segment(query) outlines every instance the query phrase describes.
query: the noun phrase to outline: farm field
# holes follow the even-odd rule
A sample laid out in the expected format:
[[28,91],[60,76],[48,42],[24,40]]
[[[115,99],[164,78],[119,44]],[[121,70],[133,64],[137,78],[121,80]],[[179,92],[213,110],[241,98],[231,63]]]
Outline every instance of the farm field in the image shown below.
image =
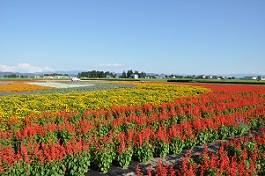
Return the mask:
[[[75,83],[71,82],[67,85],[30,83],[26,82],[18,86],[13,83],[0,85],[0,175],[85,175],[91,168],[107,173],[112,163],[124,167],[128,166],[132,160],[146,162],[155,157],[162,158],[170,154],[177,154],[184,150],[190,150],[197,146],[205,146],[198,160],[192,159],[189,152],[183,158],[181,162],[175,163],[177,167],[166,166],[159,162],[156,168],[151,168],[146,171],[136,167],[135,174],[142,175],[265,175],[265,133],[264,129],[265,119],[265,87],[259,85],[203,84],[154,82],[146,83],[129,82],[108,84],[97,84],[89,82]],[[240,138],[224,143],[216,153],[209,152],[205,144],[218,140],[222,140],[236,135],[241,136],[250,130],[259,132],[249,136]],[[73,87],[66,87],[72,83]]]

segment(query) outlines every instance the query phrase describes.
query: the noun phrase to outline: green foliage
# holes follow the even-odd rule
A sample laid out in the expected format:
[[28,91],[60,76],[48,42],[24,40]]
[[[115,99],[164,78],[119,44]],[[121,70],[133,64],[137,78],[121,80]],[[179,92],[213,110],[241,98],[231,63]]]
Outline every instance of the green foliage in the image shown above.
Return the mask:
[[196,145],[197,143],[197,139],[194,137],[190,137],[186,139],[185,142],[185,148],[189,149],[193,149]]
[[208,142],[211,136],[209,132],[206,130],[200,130],[198,131],[197,132],[197,143],[200,147],[201,146]]
[[87,151],[83,151],[80,153],[78,153],[74,155],[73,154],[69,154],[64,158],[62,162],[66,169],[65,174],[71,176],[81,176],[85,174],[90,166],[91,158],[90,153]]
[[229,128],[227,126],[221,125],[219,128],[218,133],[219,131],[219,138],[223,140],[224,139],[228,136],[228,134]]
[[96,166],[99,171],[103,172],[107,172],[110,167],[115,155],[112,155],[116,152],[113,151],[111,146],[105,146],[107,147],[103,149],[98,151],[97,152],[93,159],[93,165]]
[[8,176],[10,175],[15,176],[19,176],[23,175],[28,176],[31,174],[33,174],[32,169],[32,167],[27,163],[23,161],[17,161],[15,162],[14,162],[12,166],[14,166],[10,169],[7,169],[6,172],[1,173],[2,176]]
[[149,143],[145,141],[144,140],[143,145],[139,146],[135,146],[134,149],[134,155],[136,158],[137,159],[141,162],[145,162],[151,159],[153,155],[153,146]]
[[110,130],[109,127],[110,129],[109,125],[105,124],[103,125],[99,125],[96,130],[97,131],[97,135],[99,136],[103,136],[109,133]]
[[184,139],[183,141],[180,137],[173,138],[173,137],[169,140],[171,140],[170,147],[169,145],[170,153],[177,154],[179,154],[183,149],[185,145]]
[[209,135],[209,137],[207,141],[207,143],[210,143],[217,139],[219,139],[219,137],[218,130],[217,130],[213,128],[210,128],[205,130],[208,131]]
[[51,162],[45,162],[44,164],[38,163],[30,163],[30,164],[20,160],[20,161],[15,162],[10,169],[6,170],[6,172],[1,173],[1,175],[6,176],[12,175],[13,176],[22,176],[20,175],[27,176],[44,176],[48,175],[53,176],[60,176],[65,175],[63,163],[56,160],[54,160]]
[[264,125],[263,119],[259,119],[258,117],[253,117],[255,118],[250,118],[251,129],[255,130],[258,129]]
[[76,123],[76,121],[80,120],[81,116],[79,115],[72,115],[74,116],[70,116],[68,119],[68,121],[74,124]]
[[228,151],[228,156],[232,157],[233,156],[236,154],[236,156],[239,160],[241,157],[241,155],[240,157],[242,150],[237,148],[233,145],[229,145],[226,147],[227,153]]
[[119,164],[121,167],[125,167],[129,165],[132,158],[133,152],[133,148],[132,147],[126,148],[125,151],[121,152],[123,153],[117,154],[117,160]]
[[57,136],[59,136],[56,138],[60,139],[61,142],[65,144],[68,142],[66,141],[68,141],[72,138],[73,134],[66,129],[62,129],[64,130],[60,130],[57,132]]
[[237,133],[238,135],[242,135],[250,129],[250,127],[246,124],[240,124],[237,128]]
[[105,78],[107,76],[115,77],[116,76],[115,74],[108,71],[106,72],[93,70],[91,71],[78,73],[78,77],[80,78],[81,77],[96,78]]
[[166,156],[169,152],[169,144],[167,142],[161,141],[155,141],[154,152],[154,156],[159,157],[161,158]]
[[241,148],[246,147],[247,151],[253,151],[254,150],[254,146],[257,145],[252,141],[243,141],[245,140],[241,141],[241,146],[243,147]]
[[233,135],[237,134],[237,128],[233,125],[229,125],[228,128],[228,137],[235,136]]

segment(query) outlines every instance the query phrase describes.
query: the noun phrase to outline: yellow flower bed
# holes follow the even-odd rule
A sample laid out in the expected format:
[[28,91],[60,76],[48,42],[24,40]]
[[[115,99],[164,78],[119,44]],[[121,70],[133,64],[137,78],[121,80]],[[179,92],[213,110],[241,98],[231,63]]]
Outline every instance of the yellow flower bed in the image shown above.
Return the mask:
[[46,90],[53,89],[52,87],[36,85],[32,84],[28,84],[23,82],[9,82],[11,83],[4,84],[0,84],[0,92],[25,92],[39,90]]
[[203,87],[177,84],[156,84],[137,84],[131,88],[116,88],[105,90],[100,90],[89,92],[72,92],[63,94],[61,93],[39,94],[21,95],[9,95],[0,97],[0,118],[8,118],[14,116],[21,118],[26,116],[32,112],[37,113],[45,111],[56,112],[56,111],[65,109],[68,111],[81,111],[87,109],[99,109],[103,108],[107,109],[114,105],[119,105],[117,106],[126,105],[136,105],[149,103],[154,104],[160,104],[163,102],[167,102],[175,98],[183,96],[190,96],[199,94],[210,90]]

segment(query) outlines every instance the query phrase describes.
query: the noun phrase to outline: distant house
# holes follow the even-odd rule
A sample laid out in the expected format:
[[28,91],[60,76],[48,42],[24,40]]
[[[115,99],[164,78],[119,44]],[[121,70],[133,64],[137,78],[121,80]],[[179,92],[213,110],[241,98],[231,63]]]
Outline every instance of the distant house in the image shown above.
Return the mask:
[[67,76],[61,75],[58,75],[54,76],[54,78],[61,79],[66,79],[71,77]]
[[153,78],[157,78],[160,79],[166,78],[166,75],[162,73],[163,74],[154,75]]
[[67,79],[71,78],[71,77],[65,74],[66,75],[59,74],[53,73],[55,74],[45,74],[43,75],[43,79]]
[[130,78],[137,79],[139,78],[138,74],[132,74],[130,77]]
[[53,79],[55,77],[51,75],[45,75],[44,74],[43,79]]
[[200,75],[196,78],[203,79],[207,78],[206,77],[205,75]]
[[159,75],[155,75],[154,78],[156,78],[160,79],[161,77]]
[[112,76],[108,75],[106,75],[106,78],[111,79],[109,78],[114,78]]
[[213,76],[209,75],[210,76],[206,76],[206,79],[213,79]]
[[257,80],[265,80],[265,77],[259,76],[258,75]]
[[161,78],[166,78],[166,75],[162,73],[163,74],[157,75]]

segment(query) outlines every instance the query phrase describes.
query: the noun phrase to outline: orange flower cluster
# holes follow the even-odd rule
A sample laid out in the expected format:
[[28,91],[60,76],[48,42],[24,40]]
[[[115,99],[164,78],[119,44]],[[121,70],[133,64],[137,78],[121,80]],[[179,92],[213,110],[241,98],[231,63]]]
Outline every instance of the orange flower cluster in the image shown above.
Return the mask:
[[6,84],[0,84],[0,92],[26,92],[38,90],[45,90],[54,89],[54,88],[46,86],[41,86],[32,84],[28,84],[24,82],[10,82]]

